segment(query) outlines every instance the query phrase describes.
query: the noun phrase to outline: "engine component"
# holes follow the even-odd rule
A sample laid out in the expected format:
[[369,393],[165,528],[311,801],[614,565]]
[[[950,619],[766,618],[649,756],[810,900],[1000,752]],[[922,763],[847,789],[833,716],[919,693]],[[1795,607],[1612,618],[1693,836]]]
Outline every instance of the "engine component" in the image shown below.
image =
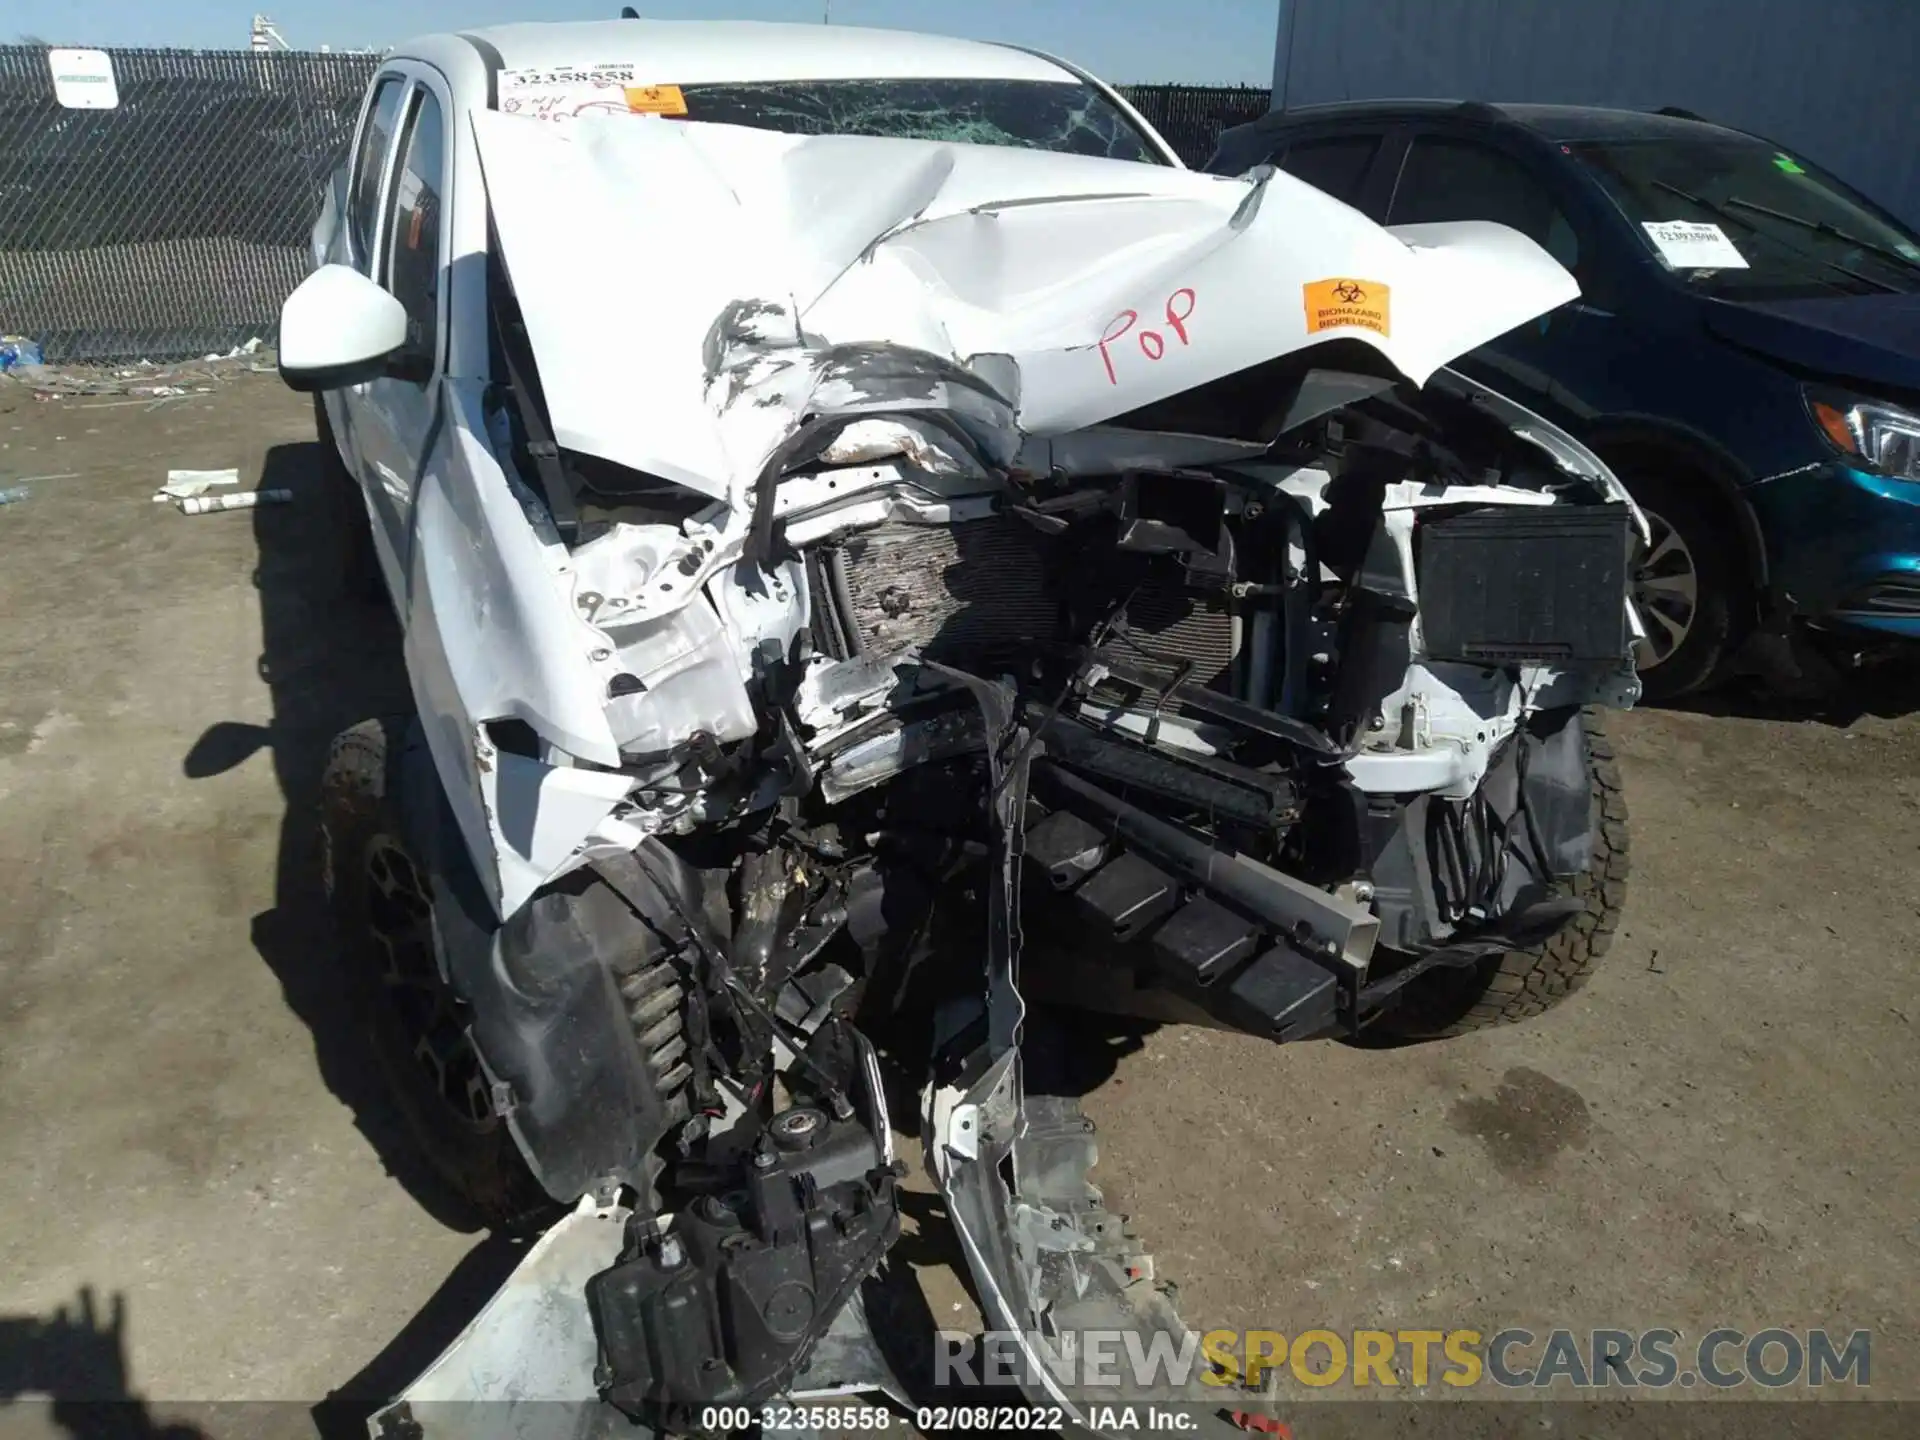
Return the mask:
[[1282,1041],[1302,1039],[1329,1029],[1336,1020],[1338,1001],[1337,977],[1288,946],[1278,946],[1264,953],[1232,980],[1227,991],[1227,1010],[1241,1028]]
[[1137,846],[1187,882],[1241,908],[1289,937],[1296,947],[1331,965],[1363,972],[1378,937],[1379,922],[1370,911],[1242,855],[1219,849],[1048,763],[1040,769],[1047,783],[1074,812],[1097,817],[1128,843]]
[[587,1296],[601,1347],[605,1395],[623,1412],[663,1428],[697,1429],[704,1406],[755,1403],[775,1394],[799,1371],[814,1341],[897,1237],[896,1172],[867,1128],[857,1121],[830,1121],[824,1111],[805,1107],[774,1116],[746,1161],[739,1188],[701,1194],[663,1233],[651,1219],[631,1220],[626,1245],[616,1263],[587,1282]]
[[[651,1151],[690,1111],[683,997],[675,960],[682,933],[670,909],[630,857],[622,854],[541,893],[494,934],[490,948],[453,945],[454,983],[472,1008],[473,1038],[494,1086],[494,1104],[504,1112],[543,1189],[556,1199],[571,1199],[610,1180],[639,1185],[647,1184]],[[441,914],[450,927],[457,912],[448,907]]]
[[1428,520],[1419,527],[1419,590],[1424,651],[1429,658],[1481,663],[1617,664],[1629,641],[1625,610],[1595,600],[1619,594],[1626,584],[1631,531],[1629,513],[1624,506],[1499,506]]
[[1017,663],[1031,644],[1052,637],[1058,627],[1057,604],[1049,597],[1044,538],[1031,528],[1011,518],[993,517],[944,526],[888,522],[844,541],[845,601],[851,611],[837,617],[856,653],[895,653],[913,646],[931,660],[992,668]]
[[1111,646],[1166,669],[1188,667],[1193,683],[1204,686],[1218,685],[1228,673],[1238,653],[1231,620],[1219,595],[1188,591],[1158,578],[1143,579],[1127,601],[1127,629]]
[[1074,892],[1077,904],[1114,942],[1125,944],[1172,910],[1178,902],[1179,890],[1173,879],[1139,855],[1128,851],[1104,866]]
[[1175,977],[1203,987],[1211,984],[1255,951],[1262,927],[1203,896],[1180,908],[1152,937],[1152,951],[1166,970]]
[[1102,832],[1086,821],[1068,811],[1055,811],[1029,830],[1025,838],[1024,851],[1026,859],[1041,870],[1056,889],[1068,889],[1077,884],[1101,865],[1107,855],[1107,843]]
[[1056,717],[1043,731],[1051,761],[1089,777],[1113,783],[1123,790],[1150,796],[1167,806],[1199,812],[1212,819],[1237,821],[1268,831],[1280,831],[1299,817],[1299,791],[1289,775],[1255,770],[1202,756],[1183,755],[1178,761],[1125,738],[1107,739],[1070,717]]
[[[674,1094],[682,1089],[693,1073],[686,1060],[687,1050],[682,1013],[685,996],[675,964],[662,960],[633,972],[619,981],[620,993],[629,1004],[628,1017],[650,1073],[661,1093]],[[671,1110],[669,1119],[676,1120],[686,1116],[683,1102]]]
[[[1122,654],[1169,671],[1184,669],[1195,684],[1212,685],[1226,678],[1238,653],[1232,617],[1218,588],[1191,588],[1181,582],[1182,566],[1158,553],[1105,552],[1087,574],[1075,574],[1042,531],[1011,513],[939,526],[889,521],[812,552],[808,575],[825,601],[820,633],[836,659],[914,649],[930,660],[994,672],[1021,667],[1038,645],[1081,638],[1066,632],[1070,616],[1124,602],[1126,619],[1113,644]],[[1222,530],[1217,541],[1230,565],[1231,545]]]

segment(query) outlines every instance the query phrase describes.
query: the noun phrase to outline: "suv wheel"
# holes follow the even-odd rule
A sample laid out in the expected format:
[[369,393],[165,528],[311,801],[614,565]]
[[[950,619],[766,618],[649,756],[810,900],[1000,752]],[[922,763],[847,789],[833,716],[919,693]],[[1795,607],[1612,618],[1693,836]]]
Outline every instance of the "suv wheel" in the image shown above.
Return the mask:
[[504,1122],[494,1114],[483,1073],[468,1031],[466,1007],[439,972],[428,871],[411,852],[397,802],[399,760],[408,726],[401,720],[371,720],[354,726],[335,737],[323,777],[321,809],[323,877],[341,949],[344,988],[370,1045],[374,1062],[415,1150],[459,1203],[462,1219],[498,1228],[518,1228],[534,1221],[551,1205],[528,1170]]
[[1728,554],[1731,537],[1710,506],[1686,486],[1642,475],[1622,475],[1623,480],[1646,514],[1652,534],[1651,545],[1637,546],[1633,561],[1632,598],[1648,633],[1637,649],[1637,668],[1647,699],[1672,699],[1711,682],[1734,647],[1734,593],[1739,581]]

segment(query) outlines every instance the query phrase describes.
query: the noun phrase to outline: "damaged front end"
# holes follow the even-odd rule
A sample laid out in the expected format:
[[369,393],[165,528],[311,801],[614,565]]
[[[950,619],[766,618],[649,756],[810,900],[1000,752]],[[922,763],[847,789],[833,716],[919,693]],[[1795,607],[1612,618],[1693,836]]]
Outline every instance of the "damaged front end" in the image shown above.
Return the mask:
[[[897,1381],[862,1321],[861,1289],[898,1234],[900,1180],[880,1058],[930,1069],[919,1133],[991,1327],[1026,1336],[1032,1397],[1083,1416],[1067,1353],[1080,1329],[1181,1330],[1150,1266],[1090,1185],[1091,1130],[1068,1102],[1026,1092],[1022,1051],[1028,997],[1227,1026],[1282,1041],[1363,1031],[1421,976],[1549,938],[1579,909],[1563,891],[1588,861],[1580,707],[1634,702],[1626,563],[1638,515],[1606,468],[1546,422],[1438,367],[1573,295],[1572,281],[1528,241],[1491,225],[1381,229],[1281,174],[1237,182],[1106,161],[891,140],[797,139],[711,126],[583,122],[568,136],[487,114],[475,122],[501,251],[494,296],[511,383],[477,403],[477,429],[505,462],[488,525],[518,524],[502,595],[560,597],[529,682],[466,686],[448,625],[414,647],[457,698],[426,720],[445,800],[435,927],[494,1101],[542,1188],[601,1236],[578,1325],[543,1382],[667,1431],[702,1431],[728,1406]],[[407,1398],[410,1415],[485,1371],[448,1357]],[[579,1262],[530,1282],[549,1305],[578,1305]],[[541,1307],[506,1304],[460,1344],[483,1348]],[[424,615],[455,612],[458,580],[423,575]],[[676,225],[646,223],[669,192]]]

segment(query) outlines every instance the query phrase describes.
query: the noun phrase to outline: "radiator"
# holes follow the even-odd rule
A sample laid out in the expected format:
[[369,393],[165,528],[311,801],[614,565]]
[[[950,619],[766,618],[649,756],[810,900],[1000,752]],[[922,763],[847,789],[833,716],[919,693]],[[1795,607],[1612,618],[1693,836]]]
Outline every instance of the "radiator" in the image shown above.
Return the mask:
[[[850,620],[865,652],[886,654],[915,646],[930,659],[977,671],[1021,670],[1037,643],[1083,640],[1063,633],[1058,569],[1049,563],[1049,540],[1031,527],[1012,517],[992,517],[944,527],[889,522],[842,541],[850,615],[839,617],[838,631]],[[1141,557],[1115,554],[1112,564],[1134,574],[1107,577],[1115,594],[1131,594],[1125,638],[1113,642],[1117,653],[1172,675],[1184,662],[1192,661],[1191,683],[1213,686],[1228,674],[1235,658],[1233,624],[1220,596],[1189,592],[1163,570],[1153,571]]]
[[1143,583],[1128,607],[1128,639],[1117,646],[1139,657],[1173,669],[1192,661],[1191,683],[1204,687],[1214,685],[1230,668],[1236,657],[1232,622],[1219,596],[1192,592],[1176,587]]
[[967,669],[1016,665],[1036,642],[1051,640],[1057,635],[1059,608],[1048,587],[1045,537],[1016,519],[993,517],[946,526],[888,523],[844,541],[850,622],[867,652],[887,653],[917,646],[927,658]]

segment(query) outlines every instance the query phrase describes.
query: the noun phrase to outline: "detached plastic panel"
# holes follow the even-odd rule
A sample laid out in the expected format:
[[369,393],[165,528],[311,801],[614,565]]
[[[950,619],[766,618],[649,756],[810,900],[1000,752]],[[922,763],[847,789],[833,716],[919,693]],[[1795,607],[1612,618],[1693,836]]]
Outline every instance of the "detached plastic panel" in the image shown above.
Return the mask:
[[1567,664],[1617,662],[1627,656],[1629,639],[1626,616],[1630,517],[1623,505],[1549,507],[1495,507],[1424,521],[1415,532],[1420,617],[1426,652],[1430,658],[1484,664],[1540,662]]
[[1056,811],[1039,822],[1025,835],[1024,850],[1026,859],[1045,873],[1055,889],[1070,889],[1098,868],[1106,858],[1108,845],[1102,832],[1080,817],[1066,811]]
[[1242,1028],[1256,1034],[1267,1034],[1282,1042],[1307,1038],[1331,1027],[1337,1018],[1337,982],[1332,974],[1283,944],[1266,951],[1231,982],[1228,995],[1229,1013]]
[[1122,943],[1131,940],[1174,908],[1179,898],[1177,885],[1169,876],[1136,854],[1127,851],[1111,861],[1075,891],[1075,898],[1097,920],[1110,928],[1113,939]]
[[1203,896],[1182,907],[1154,934],[1151,944],[1156,955],[1170,972],[1182,979],[1205,986],[1214,982],[1255,951],[1261,928]]

